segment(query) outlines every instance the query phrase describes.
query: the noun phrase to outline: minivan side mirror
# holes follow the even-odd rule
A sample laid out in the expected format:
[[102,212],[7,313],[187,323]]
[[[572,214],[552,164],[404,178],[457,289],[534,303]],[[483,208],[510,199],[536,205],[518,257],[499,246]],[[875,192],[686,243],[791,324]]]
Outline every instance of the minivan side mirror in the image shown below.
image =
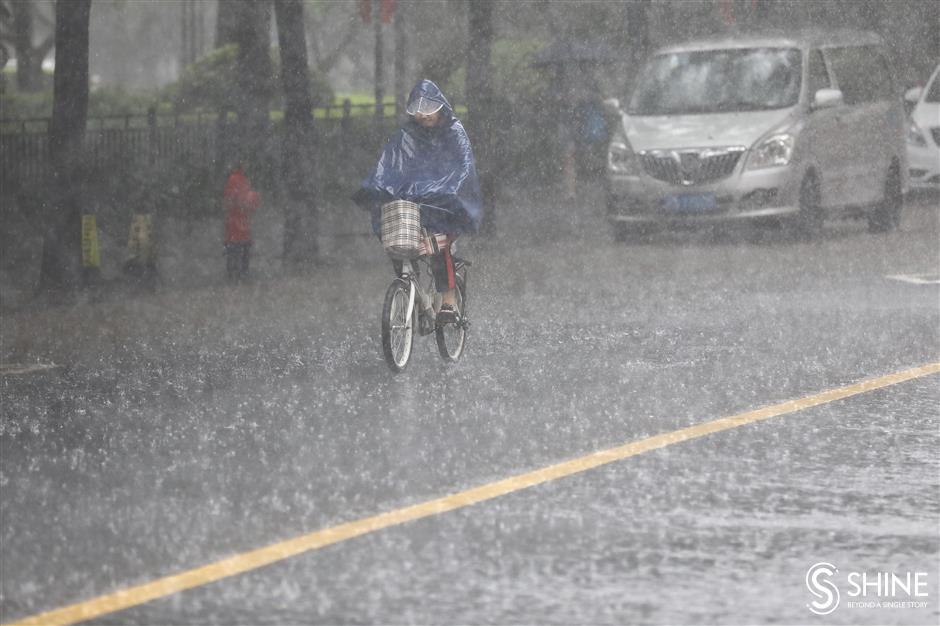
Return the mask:
[[923,87],[918,86],[907,90],[904,95],[904,100],[908,103],[912,104],[916,104],[920,99],[923,93]]
[[843,104],[843,95],[840,89],[823,88],[817,91],[814,96],[813,103],[813,109],[832,108]]

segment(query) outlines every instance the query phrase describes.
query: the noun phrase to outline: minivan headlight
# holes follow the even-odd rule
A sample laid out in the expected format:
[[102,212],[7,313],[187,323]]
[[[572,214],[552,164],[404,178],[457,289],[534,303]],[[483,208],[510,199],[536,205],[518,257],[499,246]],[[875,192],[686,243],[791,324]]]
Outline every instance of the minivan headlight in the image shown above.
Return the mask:
[[794,136],[788,133],[784,133],[771,136],[761,140],[752,148],[748,162],[747,169],[757,169],[769,167],[788,165],[791,159],[794,145]]
[[911,119],[907,132],[907,142],[914,146],[923,148],[927,146],[926,138],[917,124]]
[[614,139],[610,144],[608,150],[608,167],[612,172],[624,174],[638,174],[637,160],[635,155],[625,141]]

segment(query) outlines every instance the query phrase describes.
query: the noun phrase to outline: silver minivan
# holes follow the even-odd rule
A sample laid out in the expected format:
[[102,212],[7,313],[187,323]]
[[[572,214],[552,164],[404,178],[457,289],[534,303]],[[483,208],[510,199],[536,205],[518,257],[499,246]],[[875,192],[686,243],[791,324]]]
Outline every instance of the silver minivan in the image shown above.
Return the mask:
[[827,216],[866,217],[872,231],[889,231],[899,224],[907,178],[904,105],[889,64],[883,40],[875,34],[853,31],[775,35],[739,35],[666,47],[653,54],[639,76],[627,107],[613,100],[621,119],[608,148],[607,181],[608,218],[618,238],[647,225],[773,218],[808,236],[818,232]]

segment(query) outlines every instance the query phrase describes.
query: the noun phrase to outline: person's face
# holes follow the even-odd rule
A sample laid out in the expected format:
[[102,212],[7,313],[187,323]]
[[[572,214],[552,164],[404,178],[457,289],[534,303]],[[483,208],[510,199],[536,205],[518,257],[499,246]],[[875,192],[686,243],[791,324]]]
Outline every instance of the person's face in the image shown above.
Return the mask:
[[428,115],[421,114],[420,112],[415,114],[415,119],[418,124],[426,128],[430,128],[436,126],[440,120],[440,111],[438,111]]

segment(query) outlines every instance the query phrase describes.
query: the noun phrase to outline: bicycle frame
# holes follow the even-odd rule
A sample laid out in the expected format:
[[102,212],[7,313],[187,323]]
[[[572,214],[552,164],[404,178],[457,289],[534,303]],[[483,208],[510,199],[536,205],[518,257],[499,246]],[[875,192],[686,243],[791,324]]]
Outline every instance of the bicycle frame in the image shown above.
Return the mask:
[[435,331],[436,309],[440,307],[440,294],[430,292],[434,281],[429,284],[427,289],[423,288],[420,282],[420,272],[418,261],[423,262],[427,267],[428,263],[426,257],[420,257],[416,259],[401,261],[401,269],[398,277],[409,282],[409,297],[407,309],[406,323],[410,323],[415,312],[416,304],[420,305],[418,312],[418,331],[420,335],[428,335]]
[[[466,336],[470,323],[467,316],[466,277],[470,262],[453,257],[454,268],[456,320],[439,323],[439,313],[444,295],[438,291],[431,265],[431,258],[427,254],[413,258],[397,259],[398,250],[392,255],[397,277],[387,289],[382,314],[382,349],[386,362],[395,374],[404,371],[412,354],[414,335],[435,335],[439,353],[445,362],[456,363],[464,351]],[[426,279],[422,285],[421,264],[427,269]],[[405,250],[411,248],[411,241],[406,236]],[[438,208],[420,205],[424,208]]]

